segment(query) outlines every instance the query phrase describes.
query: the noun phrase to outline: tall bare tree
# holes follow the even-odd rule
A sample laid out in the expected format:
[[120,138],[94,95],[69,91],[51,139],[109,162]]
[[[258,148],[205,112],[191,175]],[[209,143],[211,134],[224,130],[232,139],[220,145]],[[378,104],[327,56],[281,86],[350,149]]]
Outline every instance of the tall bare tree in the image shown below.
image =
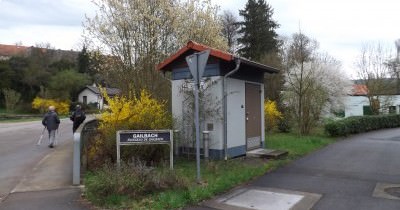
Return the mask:
[[308,37],[301,33],[297,33],[292,36],[291,43],[287,46],[286,69],[286,79],[288,92],[297,97],[293,97],[296,101],[292,104],[296,104],[294,111],[295,119],[297,119],[297,123],[302,134],[309,132],[306,125],[303,121],[307,121],[304,116],[310,112],[305,113],[303,109],[304,109],[304,104],[306,101],[306,93],[310,90],[313,83],[312,78],[315,69],[311,65],[307,65],[314,59],[314,54],[318,44],[315,40],[312,40]]
[[395,64],[392,69],[393,69],[393,71],[392,76],[393,74],[396,78],[397,79],[396,84],[396,93],[399,94],[400,94],[400,39],[398,39],[395,41],[396,51],[396,58],[394,60],[394,64]]
[[237,48],[237,44],[238,32],[240,25],[237,18],[234,13],[228,10],[225,10],[221,16],[223,28],[222,29],[222,33],[226,39],[228,44],[229,52],[234,53],[236,53]]
[[396,94],[400,94],[400,39],[397,39],[395,42],[396,50],[396,54],[395,58],[389,60],[387,63],[390,69],[390,73],[391,77],[396,79]]
[[134,91],[136,93],[142,89],[147,89],[156,96],[163,98],[168,98],[169,90],[168,83],[163,80],[160,74],[154,70],[156,65],[187,42],[187,41],[192,40],[199,42],[218,48],[226,49],[226,43],[224,38],[220,35],[221,25],[217,14],[218,8],[212,5],[210,0],[191,0],[187,1],[171,0],[138,0],[134,1],[128,0],[94,0],[99,10],[96,16],[92,18],[87,18],[85,25],[86,33],[86,39],[94,42],[97,46],[102,45],[104,53],[108,53],[112,55],[113,64],[106,66],[111,68],[103,69],[104,74],[110,74],[114,79],[113,83],[118,86],[126,93]]
[[284,45],[284,59],[285,83],[284,100],[292,111],[293,117],[296,121],[300,134],[308,134],[316,124],[320,118],[323,111],[327,106],[332,107],[337,107],[346,92],[347,79],[337,72],[340,72],[341,64],[330,56],[318,52],[318,42],[308,37],[300,32],[293,35],[291,39],[286,41]]
[[382,95],[391,95],[396,91],[392,80],[389,79],[391,75],[391,68],[388,62],[391,59],[392,55],[391,51],[383,46],[381,43],[372,43],[368,44],[364,44],[360,52],[360,54],[355,64],[356,65],[358,78],[361,80],[360,83],[366,85],[367,89],[367,95],[370,105],[371,110],[373,114],[379,114],[380,110],[380,107],[384,106],[385,102],[386,101],[382,101]]

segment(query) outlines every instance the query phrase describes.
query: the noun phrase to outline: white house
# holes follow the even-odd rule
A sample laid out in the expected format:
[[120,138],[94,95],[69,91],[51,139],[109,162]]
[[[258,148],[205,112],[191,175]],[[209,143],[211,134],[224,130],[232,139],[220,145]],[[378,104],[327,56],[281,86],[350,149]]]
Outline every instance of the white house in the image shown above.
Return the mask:
[[[104,107],[107,103],[102,96],[100,92],[100,90],[95,84],[91,86],[88,85],[79,92],[78,97],[78,101],[83,104],[96,104],[99,109],[103,109]],[[120,90],[116,88],[105,88],[108,95],[108,96],[112,97],[120,93]]]
[[[357,84],[353,85],[352,93],[346,97],[344,101],[345,111],[345,117],[355,116],[359,116],[368,115],[370,111],[370,103],[367,96],[368,90],[366,85]],[[400,95],[379,95],[380,108],[380,112],[383,113],[390,114],[388,113],[399,114],[400,112]]]

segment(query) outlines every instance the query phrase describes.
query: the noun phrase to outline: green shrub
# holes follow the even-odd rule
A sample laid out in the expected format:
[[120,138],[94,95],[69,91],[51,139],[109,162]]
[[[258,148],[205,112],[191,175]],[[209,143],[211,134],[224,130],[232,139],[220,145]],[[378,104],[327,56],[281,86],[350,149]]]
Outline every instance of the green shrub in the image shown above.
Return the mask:
[[359,116],[349,117],[341,120],[335,121],[330,121],[325,124],[325,131],[331,136],[346,136],[350,134],[354,134],[366,132],[379,129],[388,128],[400,127],[400,115],[375,115],[373,116]]
[[278,125],[278,130],[283,133],[289,133],[291,129],[290,123],[288,118],[287,117],[283,117],[283,118],[279,120]]

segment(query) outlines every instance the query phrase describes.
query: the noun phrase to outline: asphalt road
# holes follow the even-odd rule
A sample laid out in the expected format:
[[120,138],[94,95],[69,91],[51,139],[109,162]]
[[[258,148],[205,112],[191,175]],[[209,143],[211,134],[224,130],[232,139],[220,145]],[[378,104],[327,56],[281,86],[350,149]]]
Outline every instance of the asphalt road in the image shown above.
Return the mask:
[[[400,210],[400,198],[387,196],[380,187],[383,186],[389,186],[400,187],[400,129],[390,129],[366,133],[341,140],[292,163],[280,169],[265,175],[243,187],[244,188],[257,188],[277,189],[318,194],[322,196],[311,209],[317,210]],[[199,206],[188,208],[193,210],[208,209],[214,209],[200,204]]]
[[301,159],[286,167],[262,177],[252,184],[256,186],[279,188],[321,194],[322,198],[317,202],[313,209],[334,210],[363,209],[374,210],[396,210],[400,209],[400,200],[396,200],[373,196],[376,187],[379,183],[392,184],[400,184],[400,129],[389,129],[379,131],[371,132],[359,135],[340,141]]
[[71,186],[72,182],[72,123],[67,119],[62,119],[60,124],[59,131],[56,135],[58,141],[58,145],[52,149],[48,147],[48,138],[47,131],[45,131],[41,145],[37,145],[38,140],[43,130],[41,121],[15,123],[0,123],[0,209],[55,209],[81,209],[74,201],[79,200],[80,190]]

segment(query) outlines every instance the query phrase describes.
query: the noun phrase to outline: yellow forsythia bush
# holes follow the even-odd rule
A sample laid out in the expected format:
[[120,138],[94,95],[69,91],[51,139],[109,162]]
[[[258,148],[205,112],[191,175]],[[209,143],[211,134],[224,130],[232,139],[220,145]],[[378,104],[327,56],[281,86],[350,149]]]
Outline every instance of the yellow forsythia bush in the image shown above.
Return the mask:
[[[151,97],[151,96],[146,90],[142,90],[139,96],[131,98],[124,96],[116,96],[111,98],[102,90],[103,97],[107,100],[109,108],[105,110],[101,113],[99,127],[100,135],[95,141],[89,150],[89,161],[92,160],[102,162],[110,159],[115,160],[115,155],[116,133],[119,130],[149,130],[168,129],[172,127],[172,118],[167,110],[165,102],[161,102]],[[132,159],[132,157],[148,161],[160,162],[166,153],[165,146],[161,145],[143,145],[141,146],[137,146],[127,147],[122,150],[121,157],[126,160]]]
[[270,131],[274,129],[277,125],[280,119],[284,118],[283,117],[282,113],[277,109],[277,106],[275,101],[270,100],[266,100],[264,103],[264,107],[265,123],[265,129],[268,131]]
[[69,111],[70,103],[67,101],[62,101],[55,99],[46,99],[38,97],[35,97],[35,98],[32,103],[32,108],[38,110],[39,110],[40,113],[44,113],[48,111],[48,107],[51,106],[55,106],[56,110],[58,114],[65,115],[69,113]]
[[142,90],[139,97],[133,97],[131,100],[124,96],[117,96],[111,99],[106,93],[102,93],[108,103],[109,108],[102,113],[100,117],[101,121],[99,128],[104,131],[111,131],[115,136],[115,131],[123,129],[138,130],[143,130],[166,129],[171,128],[172,121],[170,114],[166,111],[166,102],[160,102],[155,99],[151,98],[151,96],[146,90]]

